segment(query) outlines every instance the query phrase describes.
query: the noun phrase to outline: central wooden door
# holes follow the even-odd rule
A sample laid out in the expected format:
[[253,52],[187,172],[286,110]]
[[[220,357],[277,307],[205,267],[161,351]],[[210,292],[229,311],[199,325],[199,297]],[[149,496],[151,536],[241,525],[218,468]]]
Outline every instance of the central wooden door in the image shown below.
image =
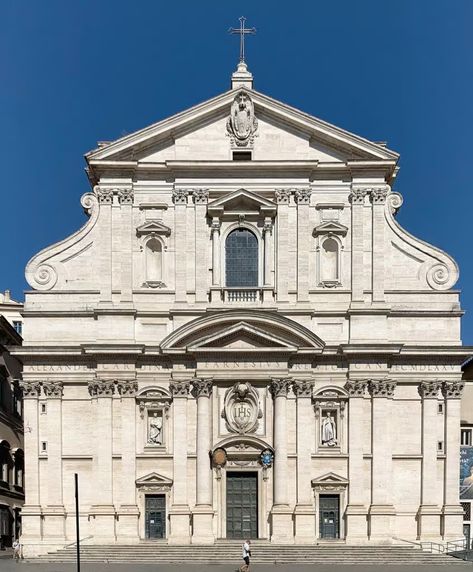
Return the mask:
[[226,525],[227,538],[242,539],[254,539],[258,537],[258,474],[255,472],[227,472],[226,485]]

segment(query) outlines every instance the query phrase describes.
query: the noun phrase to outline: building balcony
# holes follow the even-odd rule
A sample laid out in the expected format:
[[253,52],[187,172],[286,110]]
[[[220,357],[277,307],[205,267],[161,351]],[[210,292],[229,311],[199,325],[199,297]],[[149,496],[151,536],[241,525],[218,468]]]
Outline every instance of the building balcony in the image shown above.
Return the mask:
[[273,302],[274,298],[274,289],[271,287],[212,287],[210,290],[210,301],[214,303],[223,304],[235,305],[239,306],[244,305],[255,305],[262,304],[265,302]]

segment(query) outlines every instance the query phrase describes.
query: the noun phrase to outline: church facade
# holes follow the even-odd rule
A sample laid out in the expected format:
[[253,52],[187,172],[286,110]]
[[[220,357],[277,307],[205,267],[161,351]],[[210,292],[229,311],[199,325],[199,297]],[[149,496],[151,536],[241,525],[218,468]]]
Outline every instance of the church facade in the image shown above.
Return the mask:
[[15,351],[23,363],[26,501],[23,509],[22,540],[26,555],[39,554],[75,541],[74,472],[79,474],[81,536],[91,543],[135,543],[161,538],[173,544],[212,544],[218,539],[259,538],[285,544],[338,540],[351,544],[391,544],[397,539],[445,541],[462,538],[462,510],[458,499],[461,366],[466,354],[461,345],[457,265],[447,254],[402,230],[395,217],[403,198],[392,189],[397,171],[397,153],[299,111],[254,90],[246,65],[240,62],[229,91],[145,129],[99,147],[86,155],[91,189],[80,200],[89,220],[75,234],[35,255],[28,264],[23,347]]

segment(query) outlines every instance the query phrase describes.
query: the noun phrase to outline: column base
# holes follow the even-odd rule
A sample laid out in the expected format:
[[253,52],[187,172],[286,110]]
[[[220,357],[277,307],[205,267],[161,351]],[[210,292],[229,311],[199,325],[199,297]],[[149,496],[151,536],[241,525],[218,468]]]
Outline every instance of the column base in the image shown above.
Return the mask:
[[21,544],[27,544],[30,542],[39,542],[41,538],[42,509],[40,505],[23,505],[21,513],[22,522],[21,527]]
[[294,539],[295,544],[315,544],[315,512],[314,507],[310,504],[297,504],[294,511],[295,534]]
[[115,525],[116,521],[116,513],[114,505],[92,505],[88,514],[91,520],[91,528],[96,544],[114,543],[116,539]]
[[441,539],[441,510],[439,506],[435,505],[420,505],[418,512],[418,540],[425,541],[434,541],[439,542]]
[[458,540],[463,538],[463,507],[459,504],[454,505],[445,505],[442,507],[443,533],[443,537],[444,541],[451,541]]
[[44,507],[42,512],[43,524],[43,538],[47,543],[62,544],[62,545],[66,542],[65,527],[65,523],[66,513],[64,505],[49,505]]
[[193,522],[193,532],[191,542],[194,544],[208,544],[213,545],[215,540],[213,529],[213,525],[214,511],[210,505],[196,505],[192,512]]
[[129,543],[139,543],[139,531],[138,527],[139,511],[138,507],[134,503],[129,505],[121,505],[118,510],[117,515],[117,525],[116,529],[117,537],[117,541]]
[[294,544],[294,539],[293,531],[292,512],[287,505],[277,505],[272,507],[271,516],[271,543],[282,544]]
[[352,504],[347,506],[346,513],[346,530],[345,539],[347,544],[362,544],[368,542],[368,511],[366,506],[362,505],[356,505]]
[[190,517],[191,513],[188,505],[173,505],[169,513],[170,521],[170,534],[168,540],[169,544],[190,544]]
[[393,521],[396,513],[393,505],[385,504],[387,505],[376,504],[370,505],[369,514],[369,541],[378,544],[392,544],[393,540]]

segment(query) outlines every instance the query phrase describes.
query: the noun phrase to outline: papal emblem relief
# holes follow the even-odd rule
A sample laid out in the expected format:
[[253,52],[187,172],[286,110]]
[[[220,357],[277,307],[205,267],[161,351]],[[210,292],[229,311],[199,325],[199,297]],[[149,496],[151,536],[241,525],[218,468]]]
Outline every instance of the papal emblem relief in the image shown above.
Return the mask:
[[258,427],[258,420],[262,417],[262,413],[259,403],[259,398],[256,389],[247,382],[238,382],[225,393],[224,405],[222,416],[226,422],[227,428],[230,432],[242,434],[249,433],[256,431]]
[[232,146],[241,147],[245,147],[252,146],[258,125],[258,122],[255,116],[253,103],[250,97],[245,90],[240,90],[235,97],[232,104],[230,116],[227,121],[227,131],[230,136]]

